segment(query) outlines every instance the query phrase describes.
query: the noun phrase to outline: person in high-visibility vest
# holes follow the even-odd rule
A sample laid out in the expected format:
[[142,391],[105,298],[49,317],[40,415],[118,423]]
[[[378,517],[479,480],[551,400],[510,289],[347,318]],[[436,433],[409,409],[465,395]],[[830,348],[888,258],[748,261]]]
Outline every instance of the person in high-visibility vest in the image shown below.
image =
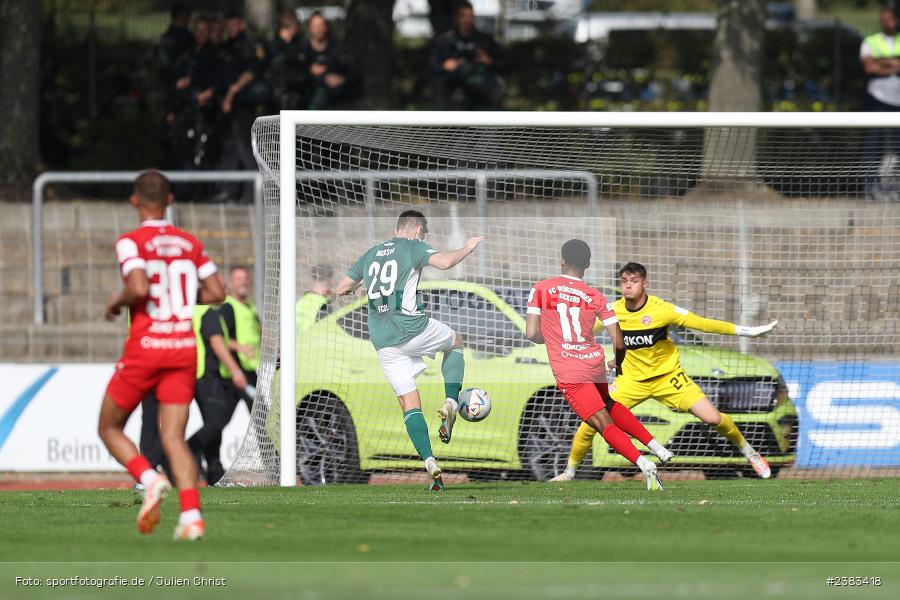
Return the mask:
[[244,397],[248,404],[248,408],[252,408],[252,401],[257,379],[257,371],[260,361],[261,328],[257,309],[251,297],[251,275],[246,267],[239,266],[231,268],[227,288],[227,296],[220,310],[223,321],[228,330],[234,333],[227,344],[244,373],[251,389]]
[[[885,5],[880,11],[880,20],[881,32],[867,36],[863,41],[860,48],[860,60],[864,70],[868,77],[867,90],[868,105],[866,110],[874,112],[889,112],[900,111],[900,36],[898,36],[898,17],[893,8]],[[877,194],[876,184],[881,167],[882,157],[889,153],[898,154],[898,140],[893,131],[873,129],[868,132],[866,141],[865,160],[867,173],[866,180],[866,195],[872,196]]]
[[217,482],[224,473],[219,454],[222,431],[230,419],[238,400],[239,391],[248,387],[247,378],[236,359],[228,349],[228,344],[234,333],[227,328],[220,310],[224,304],[214,306],[199,305],[194,308],[193,327],[197,340],[197,379],[195,397],[203,419],[203,426],[188,439],[188,444],[199,466],[203,466],[200,459],[206,459],[206,482],[211,485]]
[[898,18],[893,8],[886,6],[880,10],[880,20],[881,32],[867,36],[862,42],[860,50],[860,60],[869,79],[867,89],[870,104],[868,111],[900,111],[900,38],[897,34],[898,26]]

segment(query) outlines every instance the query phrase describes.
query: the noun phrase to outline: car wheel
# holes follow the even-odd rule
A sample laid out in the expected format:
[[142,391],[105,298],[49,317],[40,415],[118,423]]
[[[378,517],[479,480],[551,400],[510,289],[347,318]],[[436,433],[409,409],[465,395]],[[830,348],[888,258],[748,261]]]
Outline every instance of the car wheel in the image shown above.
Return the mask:
[[566,468],[571,447],[572,437],[580,421],[557,389],[545,389],[537,392],[527,406],[521,420],[519,435],[519,455],[524,470],[536,479],[542,481],[547,480],[562,472]]
[[368,483],[369,475],[361,471],[359,464],[358,444],[354,425],[350,413],[342,402],[332,395],[324,392],[317,392],[305,397],[297,408],[296,417],[296,445],[297,475],[305,485],[321,485],[335,483]]

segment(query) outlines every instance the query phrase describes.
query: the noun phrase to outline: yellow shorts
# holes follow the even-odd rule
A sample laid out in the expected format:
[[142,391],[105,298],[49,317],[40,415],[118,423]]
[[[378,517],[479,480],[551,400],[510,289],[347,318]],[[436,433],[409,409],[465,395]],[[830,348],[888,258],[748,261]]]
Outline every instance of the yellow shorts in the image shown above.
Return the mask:
[[679,412],[686,412],[699,400],[705,396],[704,392],[699,388],[683,370],[679,369],[668,374],[643,381],[636,381],[625,375],[619,375],[609,387],[610,394],[613,399],[630,409],[651,398]]

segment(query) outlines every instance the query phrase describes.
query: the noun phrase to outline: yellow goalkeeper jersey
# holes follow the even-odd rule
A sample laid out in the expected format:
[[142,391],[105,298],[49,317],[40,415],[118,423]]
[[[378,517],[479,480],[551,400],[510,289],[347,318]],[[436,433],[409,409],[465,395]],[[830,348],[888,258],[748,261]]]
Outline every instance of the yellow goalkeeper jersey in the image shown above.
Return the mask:
[[635,311],[627,310],[624,298],[614,303],[614,309],[622,331],[627,351],[623,366],[623,374],[632,379],[642,381],[667,374],[679,368],[679,355],[675,345],[668,335],[668,326],[675,325],[706,332],[730,335],[735,335],[735,327],[733,323],[703,318],[656,296],[648,295],[646,303]]

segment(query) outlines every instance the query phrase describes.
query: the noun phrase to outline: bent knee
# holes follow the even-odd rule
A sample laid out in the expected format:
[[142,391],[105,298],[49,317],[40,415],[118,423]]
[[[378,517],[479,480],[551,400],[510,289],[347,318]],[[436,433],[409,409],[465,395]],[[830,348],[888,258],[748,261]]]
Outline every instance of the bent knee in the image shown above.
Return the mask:
[[464,343],[463,336],[459,332],[455,332],[455,336],[454,343],[451,349],[461,349],[464,347]]

